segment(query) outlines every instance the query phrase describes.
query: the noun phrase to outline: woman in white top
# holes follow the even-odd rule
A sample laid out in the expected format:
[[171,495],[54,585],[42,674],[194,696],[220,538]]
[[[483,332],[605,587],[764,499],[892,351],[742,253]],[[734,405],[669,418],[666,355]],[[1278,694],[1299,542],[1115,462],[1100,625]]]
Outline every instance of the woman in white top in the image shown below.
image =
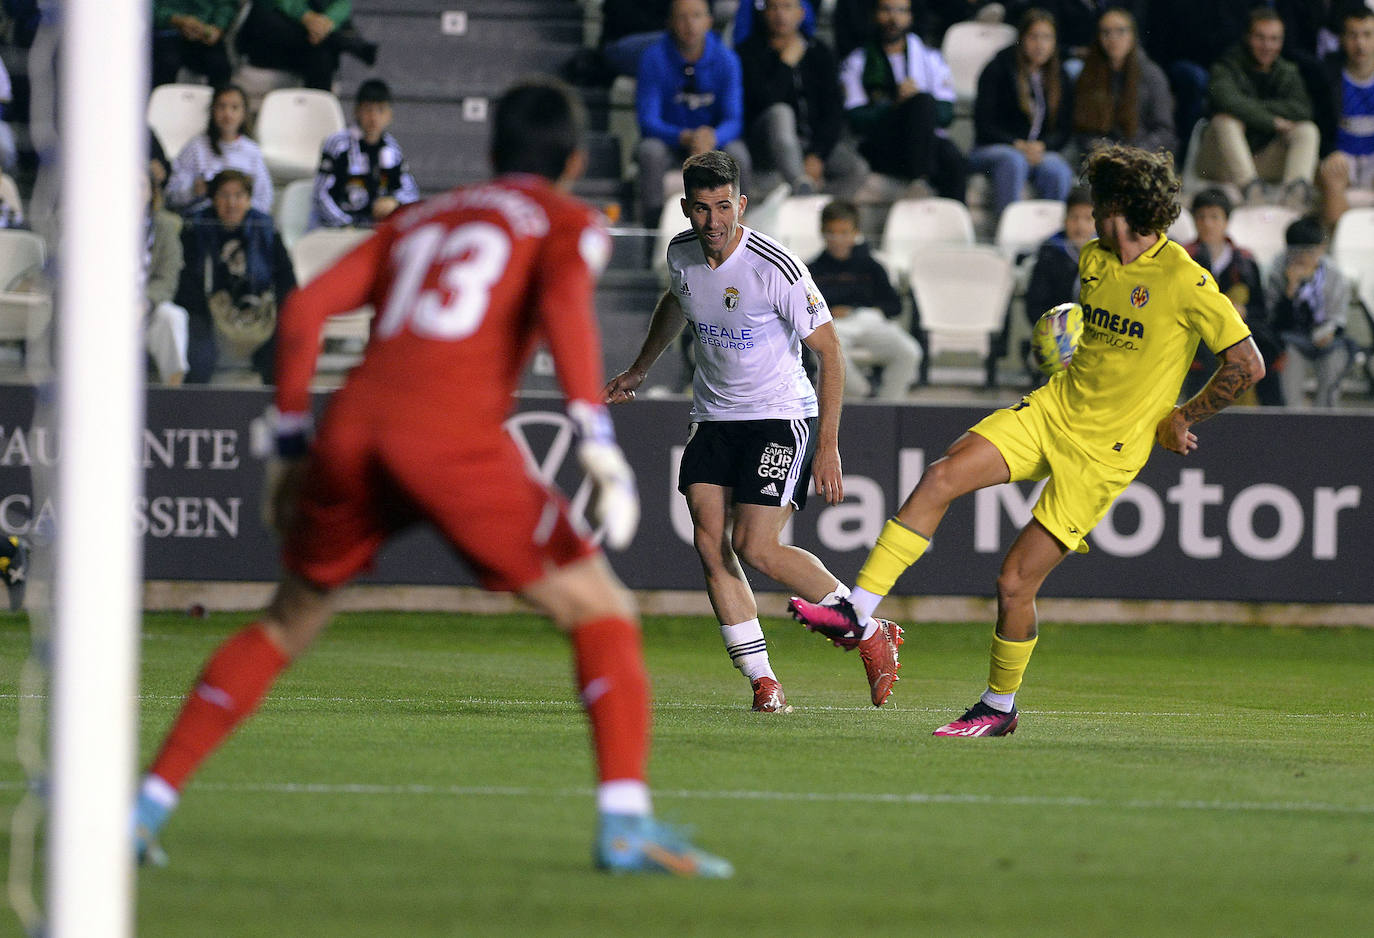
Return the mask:
[[185,214],[208,205],[207,182],[223,169],[237,169],[253,178],[253,208],[270,214],[273,197],[272,182],[259,146],[247,134],[247,99],[244,91],[236,85],[226,85],[216,89],[212,99],[206,132],[190,140],[176,157],[166,188],[166,201],[169,207]]

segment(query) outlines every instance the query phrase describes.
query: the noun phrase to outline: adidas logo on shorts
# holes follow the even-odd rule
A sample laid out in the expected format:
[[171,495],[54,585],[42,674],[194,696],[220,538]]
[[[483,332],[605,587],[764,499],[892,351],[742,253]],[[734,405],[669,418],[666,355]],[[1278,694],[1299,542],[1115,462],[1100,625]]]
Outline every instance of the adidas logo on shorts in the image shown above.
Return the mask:
[[775,483],[771,482],[769,484],[760,490],[762,494],[776,497],[780,495],[780,492]]

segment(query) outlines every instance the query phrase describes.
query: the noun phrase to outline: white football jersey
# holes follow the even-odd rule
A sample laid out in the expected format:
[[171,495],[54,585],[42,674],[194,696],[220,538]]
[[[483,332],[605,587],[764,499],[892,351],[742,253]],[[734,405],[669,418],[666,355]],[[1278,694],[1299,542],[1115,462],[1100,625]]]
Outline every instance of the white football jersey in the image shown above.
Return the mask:
[[699,241],[690,229],[672,238],[667,251],[671,290],[682,306],[695,342],[696,363],[692,420],[742,420],[808,418],[818,414],[817,397],[801,362],[801,340],[833,317],[803,262],[778,242],[742,225],[743,238],[728,258],[717,268],[709,267]]

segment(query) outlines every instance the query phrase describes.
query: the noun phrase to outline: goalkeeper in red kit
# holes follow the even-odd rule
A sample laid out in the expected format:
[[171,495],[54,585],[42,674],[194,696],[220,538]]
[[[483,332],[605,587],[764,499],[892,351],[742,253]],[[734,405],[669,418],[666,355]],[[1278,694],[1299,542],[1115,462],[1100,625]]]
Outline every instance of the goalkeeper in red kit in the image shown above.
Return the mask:
[[[275,434],[279,471],[269,494],[269,512],[284,537],[282,582],[262,617],[223,643],[207,661],[140,788],[135,814],[136,847],[141,863],[166,862],[157,838],[192,773],[263,700],[279,673],[308,648],[330,620],[333,591],[366,569],[387,538],[417,521],[432,524],[489,589],[518,592],[570,636],[581,698],[590,722],[599,777],[596,861],[605,870],[725,877],[731,864],[694,847],[683,835],[653,819],[646,775],[649,740],[649,689],[633,602],[594,543],[572,523],[565,498],[534,477],[504,426],[522,370],[537,340],[544,340],[553,354],[569,417],[580,431],[579,458],[597,490],[595,514],[613,548],[628,545],[638,521],[638,495],[601,400],[602,364],[593,300],[595,281],[609,254],[609,239],[589,209],[566,193],[584,165],[582,108],[565,87],[531,80],[508,89],[495,106],[491,153],[495,178],[400,209],[333,267],[292,295],[283,308],[278,340]],[[326,318],[369,304],[378,310],[364,358],[333,397],[312,440],[308,391]]]

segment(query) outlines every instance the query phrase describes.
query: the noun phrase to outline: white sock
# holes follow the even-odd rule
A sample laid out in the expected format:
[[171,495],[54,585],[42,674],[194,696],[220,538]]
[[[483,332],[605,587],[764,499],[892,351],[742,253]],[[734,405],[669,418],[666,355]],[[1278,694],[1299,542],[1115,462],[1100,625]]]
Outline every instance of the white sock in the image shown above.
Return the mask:
[[758,618],[737,624],[720,626],[720,632],[726,648],[734,664],[751,682],[760,677],[776,678],[769,662],[765,640]]
[[819,605],[836,605],[838,601],[849,597],[851,592],[848,587],[841,582],[837,581],[835,588],[820,601]]
[[179,801],[179,793],[169,784],[159,776],[150,774],[144,779],[139,793],[169,810],[175,809]]
[[1009,713],[1013,708],[1014,704],[1015,692],[1007,694],[1000,694],[993,691],[990,688],[981,695],[981,701],[992,708],[1005,713]]
[[873,593],[861,587],[855,587],[849,594],[848,599],[855,612],[859,622],[864,628],[862,639],[870,638],[879,627],[873,615],[884,596]]
[[624,779],[599,783],[597,791],[597,805],[599,813],[638,816],[648,816],[652,813],[649,789],[645,782],[631,779]]

